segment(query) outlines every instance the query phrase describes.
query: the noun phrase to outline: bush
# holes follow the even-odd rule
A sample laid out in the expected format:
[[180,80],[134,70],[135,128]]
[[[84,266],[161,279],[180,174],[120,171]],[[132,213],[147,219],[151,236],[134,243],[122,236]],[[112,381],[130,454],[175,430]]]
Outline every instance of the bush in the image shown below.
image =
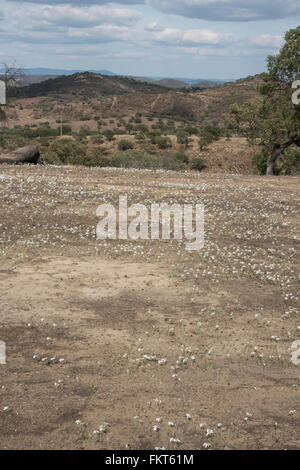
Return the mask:
[[102,135],[101,134],[97,134],[97,135],[92,136],[91,140],[93,144],[99,144],[99,145],[103,144],[104,140]]
[[92,119],[92,117],[88,115],[86,116],[82,116],[80,117],[80,121],[88,121]]
[[298,147],[290,147],[290,148],[286,150],[282,157],[281,156],[278,163],[281,165],[281,171],[282,172],[286,175],[299,175],[300,173],[300,148]]
[[219,140],[224,134],[224,129],[221,128],[217,126],[207,125],[200,130],[200,136],[204,136],[208,141],[208,143]]
[[210,139],[203,135],[199,138],[199,145],[200,151],[201,151],[205,150],[210,142]]
[[136,126],[135,129],[137,132],[145,134],[148,133],[148,127],[144,124],[140,124]]
[[266,174],[267,166],[267,154],[265,150],[262,151],[262,152],[255,154],[255,156],[253,158],[253,163],[255,170],[255,172],[259,174],[264,175]]
[[174,155],[174,159],[178,162],[185,164],[188,164],[189,163],[189,159],[187,155],[182,152],[179,152]]
[[201,171],[206,168],[206,162],[202,158],[198,157],[194,159],[193,159],[191,167],[192,169],[200,172]]
[[61,139],[53,142],[50,146],[48,150],[45,154],[44,158],[46,162],[53,163],[53,161],[58,162],[69,164],[80,164],[83,160],[86,155],[86,147],[70,139]]
[[188,146],[190,142],[190,138],[189,134],[185,132],[186,131],[182,129],[178,129],[176,132],[177,140],[178,143],[184,145],[186,146],[184,147],[188,147]]
[[114,139],[114,132],[112,130],[108,129],[103,132],[103,133],[107,140],[109,141],[113,141]]
[[83,160],[81,164],[85,166],[93,167],[110,167],[112,162],[111,161],[111,157],[107,155],[104,154],[103,149],[99,148],[95,148],[88,152],[86,156]]
[[118,150],[120,151],[124,151],[128,150],[133,149],[133,145],[131,141],[124,139],[123,139],[119,141],[118,146]]
[[135,139],[138,141],[145,141],[146,138],[144,134],[140,133],[139,133],[135,135]]
[[166,137],[158,136],[156,136],[154,140],[154,142],[158,147],[160,149],[166,149],[172,146],[172,143],[170,139]]
[[188,126],[184,128],[184,132],[189,135],[191,136],[194,135],[198,135],[198,129],[196,127],[190,126]]
[[172,156],[167,156],[153,155],[141,150],[132,150],[130,151],[120,152],[115,154],[111,156],[111,166],[121,168],[151,169],[181,170],[184,165],[180,162],[176,161]]

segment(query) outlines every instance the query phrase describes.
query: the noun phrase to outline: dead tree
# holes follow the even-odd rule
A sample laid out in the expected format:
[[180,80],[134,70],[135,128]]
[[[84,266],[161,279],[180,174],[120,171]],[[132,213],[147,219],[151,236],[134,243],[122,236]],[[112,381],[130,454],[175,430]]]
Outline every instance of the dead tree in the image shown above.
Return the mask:
[[17,86],[21,85],[24,78],[24,73],[21,68],[17,68],[14,63],[12,65],[5,63],[1,63],[3,64],[0,64],[1,69],[0,72],[0,80],[2,80],[5,84],[7,89],[11,87]]

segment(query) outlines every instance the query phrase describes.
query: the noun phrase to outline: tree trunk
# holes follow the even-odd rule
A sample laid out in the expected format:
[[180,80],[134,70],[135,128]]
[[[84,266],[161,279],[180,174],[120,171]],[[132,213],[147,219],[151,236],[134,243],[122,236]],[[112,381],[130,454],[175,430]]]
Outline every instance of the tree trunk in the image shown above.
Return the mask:
[[274,168],[276,161],[283,151],[285,150],[293,144],[295,143],[298,146],[297,141],[290,141],[282,145],[276,145],[273,149],[271,153],[268,158],[267,165],[267,171],[266,175],[269,176],[273,176],[274,174]]
[[39,149],[35,146],[28,146],[17,149],[13,152],[6,154],[0,154],[0,163],[16,164],[29,163],[36,164],[41,163],[41,159]]

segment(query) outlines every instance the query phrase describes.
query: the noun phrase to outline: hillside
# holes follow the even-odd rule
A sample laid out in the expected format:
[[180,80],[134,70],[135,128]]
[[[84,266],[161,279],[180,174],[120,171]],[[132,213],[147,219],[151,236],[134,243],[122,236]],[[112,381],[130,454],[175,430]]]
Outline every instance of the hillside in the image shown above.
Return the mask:
[[136,81],[132,78],[114,76],[110,77],[91,73],[85,73],[68,76],[62,76],[42,82],[10,90],[9,101],[15,110],[16,120],[25,120],[27,124],[32,120],[57,118],[57,109],[64,107],[70,120],[75,121],[88,116],[100,116],[108,118],[131,116],[140,113],[157,117],[191,121],[200,124],[216,121],[221,122],[223,114],[227,112],[230,105],[234,103],[240,104],[257,96],[257,88],[262,80],[260,76],[250,77],[246,79],[206,89],[193,89],[175,90],[155,84]]
[[133,79],[125,77],[113,76],[109,76],[85,72],[72,75],[61,76],[38,83],[31,84],[27,86],[10,89],[9,97],[22,98],[32,98],[42,96],[54,95],[79,97],[93,97],[95,93],[102,96],[113,95],[119,95],[127,93],[157,93],[165,91],[165,88],[141,82],[137,82]]
[[144,77],[131,77],[135,80],[139,82],[149,83],[158,85],[173,89],[195,89],[202,88],[200,89],[212,88],[220,85],[216,82],[207,80],[193,81],[189,82],[177,79],[167,78],[160,79],[156,79]]
[[[172,168],[176,167],[194,168],[194,159],[199,160],[200,171],[219,171],[249,174],[254,170],[252,160],[257,149],[248,146],[247,141],[236,136],[228,137],[224,128],[223,116],[233,103],[241,103],[258,96],[257,89],[262,80],[260,76],[248,78],[209,89],[194,89],[174,90],[156,85],[136,82],[135,80],[123,77],[106,77],[90,73],[85,73],[51,79],[44,82],[13,90],[9,98],[7,113],[9,132],[2,136],[2,146],[4,151],[33,143],[41,147],[43,154],[49,155],[49,161],[57,163],[57,147],[56,140],[61,134],[69,139],[65,148],[70,149],[74,143],[74,149],[65,151],[83,155],[81,162],[92,161],[107,165],[149,165],[168,165]],[[205,126],[220,130],[219,137],[204,150],[199,148],[199,137]]]

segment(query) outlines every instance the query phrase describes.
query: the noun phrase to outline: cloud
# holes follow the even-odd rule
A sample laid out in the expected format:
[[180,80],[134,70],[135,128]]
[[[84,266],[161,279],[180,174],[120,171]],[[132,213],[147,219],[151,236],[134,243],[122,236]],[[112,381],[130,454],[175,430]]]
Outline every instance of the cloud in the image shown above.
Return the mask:
[[284,41],[284,37],[279,35],[260,35],[259,37],[252,39],[251,43],[257,46],[264,47],[278,48],[282,46]]
[[[272,19],[281,19],[299,15],[299,0],[206,0],[115,0],[115,2],[108,0],[23,0],[24,3],[34,3],[47,5],[71,4],[75,6],[102,5],[113,3],[124,5],[140,5],[147,4],[160,11],[169,14],[176,14],[185,17],[196,18],[214,21],[236,21],[236,22],[265,20]],[[7,0],[10,2],[15,2],[19,0]]]
[[179,29],[171,28],[166,28],[159,31],[154,31],[151,38],[158,42],[171,44],[172,45],[180,44],[185,45],[217,45],[227,43],[231,43],[235,42],[239,39],[232,34],[228,33],[218,33],[211,30],[206,29],[200,30],[187,30],[183,31]]
[[285,18],[299,14],[299,0],[243,0],[148,0],[148,3],[153,7],[165,13],[174,13],[182,16],[217,21],[252,21]]
[[177,49],[182,52],[186,55],[188,54],[193,56],[197,56],[203,58],[208,56],[223,57],[227,57],[231,58],[238,57],[258,56],[257,51],[252,48],[247,48],[243,47],[234,49],[230,48],[218,47],[209,46],[191,47],[192,46],[184,47],[181,46]]
[[[10,43],[14,42],[24,44],[34,44],[35,46],[43,44],[51,45],[56,44],[63,44],[72,46],[76,46],[79,44],[95,44],[119,42],[119,41],[127,43],[132,39],[132,33],[129,27],[119,26],[107,24],[86,28],[78,28],[74,27],[52,30],[50,36],[47,28],[37,29],[18,30],[0,31],[0,42],[5,43]],[[76,52],[76,47],[72,49]]]
[[129,41],[130,37],[129,31],[127,27],[120,27],[113,25],[101,25],[90,28],[70,28],[67,33],[68,39],[74,39],[75,41],[79,39],[85,41],[96,40],[101,42],[122,41]]
[[183,43],[208,44],[212,44],[216,45],[222,43],[222,44],[235,42],[238,38],[234,35],[229,33],[217,33],[211,30],[186,30],[183,35]]
[[138,11],[118,8],[107,8],[99,6],[84,7],[58,6],[37,6],[21,10],[17,10],[12,13],[11,17],[13,24],[18,24],[23,25],[24,29],[47,30],[51,30],[51,26],[61,28],[75,27],[80,28],[98,26],[102,24],[112,24],[122,26],[131,26],[135,24],[142,18],[142,14]]
[[45,5],[61,5],[65,4],[72,5],[76,6],[105,5],[113,3],[123,5],[133,5],[144,4],[149,0],[114,0],[116,1],[110,0],[6,0],[10,3],[31,3]]
[[145,29],[147,31],[163,31],[164,28],[158,23],[157,22],[153,22],[153,23],[148,24]]

